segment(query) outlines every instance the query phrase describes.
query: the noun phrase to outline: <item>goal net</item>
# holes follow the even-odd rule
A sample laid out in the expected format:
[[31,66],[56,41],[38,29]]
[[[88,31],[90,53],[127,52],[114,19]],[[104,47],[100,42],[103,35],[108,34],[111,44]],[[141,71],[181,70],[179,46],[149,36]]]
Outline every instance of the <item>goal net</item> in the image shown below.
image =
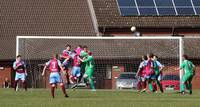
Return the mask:
[[172,74],[176,73],[179,74],[179,72],[175,72],[174,69],[179,66],[181,59],[182,50],[181,45],[181,38],[177,37],[72,37],[38,36],[17,36],[16,47],[16,55],[21,55],[26,62],[30,71],[30,74],[28,78],[31,82],[31,87],[46,87],[48,79],[44,81],[41,77],[42,65],[51,58],[53,53],[59,53],[61,54],[64,49],[66,44],[70,44],[72,46],[71,48],[72,52],[78,45],[87,46],[89,50],[91,50],[95,59],[95,72],[94,76],[96,81],[96,88],[114,88],[116,84],[112,81],[115,81],[116,76],[123,72],[137,72],[138,67],[142,59],[141,60],[142,55],[146,55],[148,53],[152,53],[158,56],[158,59],[165,67],[163,71],[164,74]]

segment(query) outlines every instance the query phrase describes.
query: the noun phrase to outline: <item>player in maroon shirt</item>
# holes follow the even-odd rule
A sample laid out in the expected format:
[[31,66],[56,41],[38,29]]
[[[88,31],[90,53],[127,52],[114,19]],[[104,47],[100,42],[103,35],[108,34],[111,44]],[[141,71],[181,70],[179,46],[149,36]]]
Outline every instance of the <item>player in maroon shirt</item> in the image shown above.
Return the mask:
[[13,68],[15,71],[16,72],[15,79],[14,88],[16,92],[17,90],[16,91],[17,86],[17,83],[21,80],[26,91],[27,91],[26,77],[27,75],[26,65],[24,61],[21,60],[21,55],[18,55],[15,62],[13,64]]
[[45,72],[47,67],[49,67],[50,73],[49,82],[51,86],[51,94],[54,99],[55,88],[58,83],[59,83],[65,97],[69,97],[68,96],[65,89],[64,84],[61,77],[60,70],[60,68],[62,72],[64,71],[62,67],[61,63],[58,59],[58,55],[53,55],[53,58],[46,63],[42,73],[42,76],[44,76]]

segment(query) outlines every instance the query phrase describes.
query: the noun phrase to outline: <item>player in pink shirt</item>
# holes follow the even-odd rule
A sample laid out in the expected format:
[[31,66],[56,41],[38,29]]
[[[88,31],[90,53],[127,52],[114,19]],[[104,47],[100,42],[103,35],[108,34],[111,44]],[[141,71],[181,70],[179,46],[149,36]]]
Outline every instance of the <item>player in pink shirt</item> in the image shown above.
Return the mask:
[[145,73],[146,71],[145,79],[147,80],[149,88],[150,91],[153,92],[153,89],[152,82],[155,82],[156,78],[155,71],[154,70],[153,55],[154,54],[150,53],[148,54],[147,55],[148,59],[145,67]]
[[137,86],[138,92],[142,92],[146,91],[146,81],[145,76],[146,74],[145,67],[147,63],[147,56],[143,55],[145,56],[142,56],[142,60],[144,60],[140,63],[136,76],[138,78],[138,82]]
[[80,82],[79,81],[79,77],[81,76],[80,70],[82,69],[80,68],[81,64],[80,57],[77,53],[74,57],[73,62],[73,66],[71,74],[71,80],[72,80],[76,83]]

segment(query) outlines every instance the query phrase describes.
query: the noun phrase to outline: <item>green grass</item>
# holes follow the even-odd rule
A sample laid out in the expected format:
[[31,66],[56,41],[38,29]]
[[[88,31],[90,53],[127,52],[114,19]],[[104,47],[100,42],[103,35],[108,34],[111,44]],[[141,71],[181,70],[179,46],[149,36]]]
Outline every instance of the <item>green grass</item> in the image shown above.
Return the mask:
[[95,92],[91,92],[87,90],[74,90],[76,91],[68,90],[68,92],[70,97],[68,98],[64,98],[60,90],[57,90],[55,99],[52,99],[50,95],[50,91],[46,89],[29,89],[27,93],[21,90],[17,92],[15,92],[11,89],[0,89],[0,107],[200,107],[200,90],[194,90],[193,95],[181,95],[177,93],[173,92],[174,93],[163,93],[165,94],[157,93],[159,94],[153,93],[142,93],[140,94],[134,91],[130,91],[128,90],[124,91],[120,91],[98,90]]

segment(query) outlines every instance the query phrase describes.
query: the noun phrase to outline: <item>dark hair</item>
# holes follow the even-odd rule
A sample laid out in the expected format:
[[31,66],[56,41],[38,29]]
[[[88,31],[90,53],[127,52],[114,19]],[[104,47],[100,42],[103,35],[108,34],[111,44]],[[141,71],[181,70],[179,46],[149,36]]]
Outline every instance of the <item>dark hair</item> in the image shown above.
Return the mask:
[[69,44],[68,44],[64,47],[70,47],[71,49],[71,45]]
[[82,48],[82,45],[78,45],[78,47]]
[[17,55],[17,58],[21,57],[21,55]]
[[144,55],[141,57],[145,60],[147,60],[148,59],[146,55]]
[[187,60],[188,60],[188,55],[184,54],[182,57]]
[[154,57],[158,58],[157,54],[156,56],[155,54]]
[[90,51],[88,51],[88,55],[92,55],[92,52]]
[[88,48],[85,44],[83,47],[84,48]]
[[55,53],[53,53],[53,58],[59,59],[57,58],[59,58],[59,54]]
[[77,53],[76,50],[71,51],[76,54]]
[[153,56],[153,53],[149,53],[148,56],[148,57],[153,58],[154,54]]

